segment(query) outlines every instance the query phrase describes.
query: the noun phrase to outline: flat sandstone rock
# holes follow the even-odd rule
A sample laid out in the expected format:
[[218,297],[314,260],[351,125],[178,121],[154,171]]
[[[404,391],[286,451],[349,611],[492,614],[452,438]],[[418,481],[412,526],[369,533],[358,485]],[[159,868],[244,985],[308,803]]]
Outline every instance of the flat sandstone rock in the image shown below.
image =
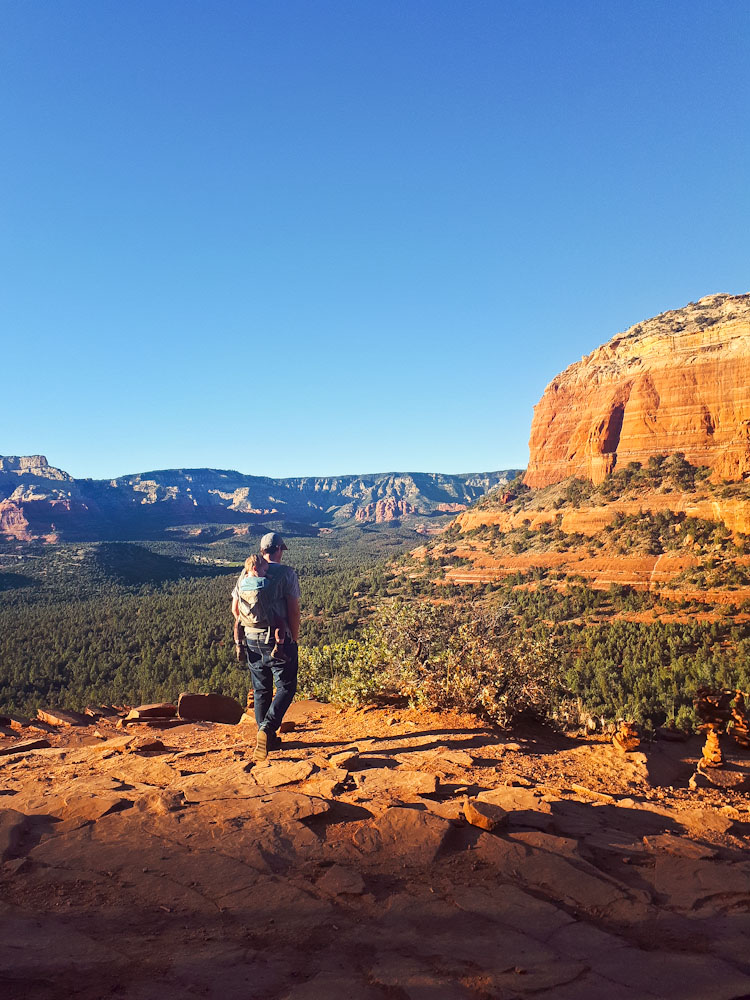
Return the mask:
[[77,712],[65,709],[53,708],[45,708],[43,709],[38,709],[37,718],[41,721],[49,725],[56,727],[66,727],[90,725],[91,719]]

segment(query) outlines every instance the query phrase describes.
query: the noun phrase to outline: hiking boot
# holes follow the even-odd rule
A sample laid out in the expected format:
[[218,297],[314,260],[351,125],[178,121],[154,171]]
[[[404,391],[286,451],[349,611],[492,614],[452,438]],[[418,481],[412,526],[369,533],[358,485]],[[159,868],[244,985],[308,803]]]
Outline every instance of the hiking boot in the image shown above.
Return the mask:
[[269,752],[273,750],[280,750],[282,747],[282,741],[280,735],[273,733],[268,735],[267,740],[267,748]]
[[261,762],[266,760],[268,754],[269,744],[269,735],[264,729],[259,729],[256,738],[256,744],[253,755],[254,762]]

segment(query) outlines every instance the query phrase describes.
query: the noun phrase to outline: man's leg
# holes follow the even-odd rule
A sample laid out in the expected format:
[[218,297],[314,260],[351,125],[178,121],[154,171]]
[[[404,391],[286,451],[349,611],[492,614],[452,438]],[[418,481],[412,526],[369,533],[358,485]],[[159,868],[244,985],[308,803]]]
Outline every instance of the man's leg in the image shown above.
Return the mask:
[[270,665],[275,683],[276,693],[265,715],[262,728],[270,734],[276,735],[286,712],[294,699],[297,688],[298,662],[296,646],[288,662],[278,662],[272,661]]
[[254,712],[257,725],[260,728],[264,721],[273,699],[273,674],[271,668],[269,655],[259,642],[248,643],[249,657],[258,656],[257,660],[250,662],[250,668],[254,699]]

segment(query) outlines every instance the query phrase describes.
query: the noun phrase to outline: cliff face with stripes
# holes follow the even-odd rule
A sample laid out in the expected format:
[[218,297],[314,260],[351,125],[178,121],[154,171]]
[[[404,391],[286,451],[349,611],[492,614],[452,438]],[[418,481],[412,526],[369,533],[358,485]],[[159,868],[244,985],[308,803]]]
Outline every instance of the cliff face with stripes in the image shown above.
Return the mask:
[[628,329],[565,370],[550,383],[534,412],[530,441],[530,459],[525,478],[526,486],[543,487],[574,475],[600,484],[611,471],[636,460],[645,465],[650,456],[681,451],[691,464],[710,466],[713,479],[740,480],[750,475],[750,295],[721,295],[708,296],[682,309],[667,312]]

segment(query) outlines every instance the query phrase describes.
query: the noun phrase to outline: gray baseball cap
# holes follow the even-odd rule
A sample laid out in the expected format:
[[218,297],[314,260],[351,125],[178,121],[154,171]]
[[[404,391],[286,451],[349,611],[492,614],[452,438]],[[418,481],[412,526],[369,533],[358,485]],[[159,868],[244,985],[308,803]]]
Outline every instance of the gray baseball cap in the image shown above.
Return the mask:
[[287,548],[281,535],[276,532],[269,532],[262,537],[260,543],[260,552],[266,552],[278,548],[286,550]]

